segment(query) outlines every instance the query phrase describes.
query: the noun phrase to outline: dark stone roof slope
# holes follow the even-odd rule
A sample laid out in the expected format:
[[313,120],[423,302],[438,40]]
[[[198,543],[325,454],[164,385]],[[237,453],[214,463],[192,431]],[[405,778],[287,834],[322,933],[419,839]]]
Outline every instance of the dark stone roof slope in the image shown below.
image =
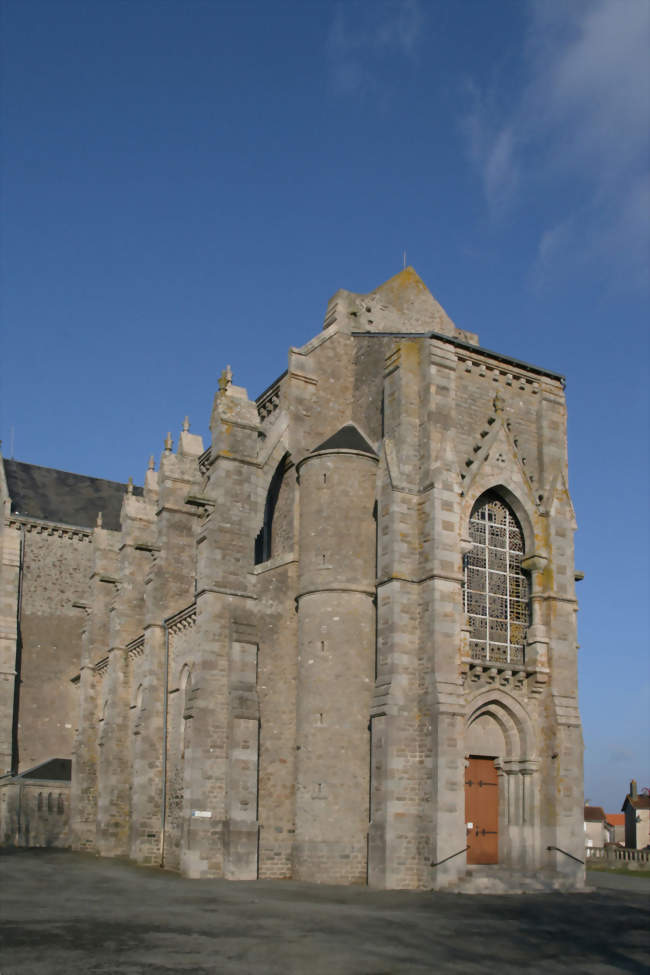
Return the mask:
[[354,450],[369,454],[373,456],[377,456],[375,451],[355,425],[351,424],[346,424],[334,434],[318,446],[312,450],[312,453],[328,450],[345,449]]
[[27,779],[38,779],[62,781],[71,781],[71,759],[53,758],[30,769],[20,773],[19,777]]
[[[12,513],[50,522],[89,528],[96,524],[98,512],[102,512],[103,528],[119,531],[122,499],[126,489],[126,484],[67,472],[22,462],[4,459],[4,465],[9,494],[12,501]],[[134,487],[134,494],[143,495],[142,487]]]

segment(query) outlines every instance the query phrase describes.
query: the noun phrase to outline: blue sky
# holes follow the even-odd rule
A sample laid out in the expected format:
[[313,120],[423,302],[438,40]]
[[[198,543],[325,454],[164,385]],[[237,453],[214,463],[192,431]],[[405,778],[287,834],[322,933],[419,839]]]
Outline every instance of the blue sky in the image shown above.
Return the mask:
[[567,374],[571,487],[579,523],[576,564],[587,575],[579,588],[581,702],[585,737],[586,797],[612,812],[619,808],[631,776],[649,786],[648,515],[649,4],[645,1],[414,0],[334,3],[316,0],[3,0],[2,9],[1,390],[0,437],[17,459],[115,479],[142,481],[149,454],[159,455],[167,429],[177,435],[185,413],[205,438],[218,374],[230,362],[235,381],[255,396],[286,367],[287,350],[319,332],[328,297],[340,287],[366,293],[402,268],[402,251],[458,326],[478,332],[483,345]]

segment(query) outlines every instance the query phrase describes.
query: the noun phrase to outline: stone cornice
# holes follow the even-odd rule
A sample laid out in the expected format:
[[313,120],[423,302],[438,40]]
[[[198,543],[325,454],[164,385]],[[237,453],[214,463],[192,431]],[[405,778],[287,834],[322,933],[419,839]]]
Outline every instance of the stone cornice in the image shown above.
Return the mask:
[[170,634],[172,635],[183,630],[191,628],[196,624],[197,612],[196,602],[193,603],[179,611],[175,614],[164,621]]
[[126,647],[129,659],[140,656],[144,653],[144,634],[141,634],[133,640],[128,643]]
[[17,529],[24,528],[26,532],[40,534],[46,534],[52,536],[75,538],[90,541],[92,537],[92,529],[35,519],[25,516],[15,515],[11,515],[7,522],[7,527]]

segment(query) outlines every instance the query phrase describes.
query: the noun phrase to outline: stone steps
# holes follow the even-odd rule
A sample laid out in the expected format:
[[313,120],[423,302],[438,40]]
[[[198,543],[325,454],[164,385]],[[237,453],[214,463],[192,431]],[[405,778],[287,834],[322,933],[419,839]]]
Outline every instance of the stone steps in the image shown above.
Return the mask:
[[448,887],[449,892],[468,894],[510,894],[545,893],[570,889],[575,891],[575,886],[569,886],[566,881],[556,875],[549,875],[541,872],[531,873],[514,870],[498,865],[468,867],[463,878]]

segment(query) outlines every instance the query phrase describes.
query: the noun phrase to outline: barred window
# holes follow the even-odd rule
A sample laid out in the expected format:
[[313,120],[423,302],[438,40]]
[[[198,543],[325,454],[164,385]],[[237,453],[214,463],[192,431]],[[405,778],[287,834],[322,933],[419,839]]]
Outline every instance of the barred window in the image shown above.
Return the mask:
[[505,663],[523,664],[526,633],[529,622],[529,597],[528,580],[520,566],[524,555],[523,535],[518,520],[510,508],[495,494],[488,492],[475,503],[470,519],[470,535],[473,545],[470,553],[465,556],[464,581],[465,606],[470,628],[470,654],[473,659]]

